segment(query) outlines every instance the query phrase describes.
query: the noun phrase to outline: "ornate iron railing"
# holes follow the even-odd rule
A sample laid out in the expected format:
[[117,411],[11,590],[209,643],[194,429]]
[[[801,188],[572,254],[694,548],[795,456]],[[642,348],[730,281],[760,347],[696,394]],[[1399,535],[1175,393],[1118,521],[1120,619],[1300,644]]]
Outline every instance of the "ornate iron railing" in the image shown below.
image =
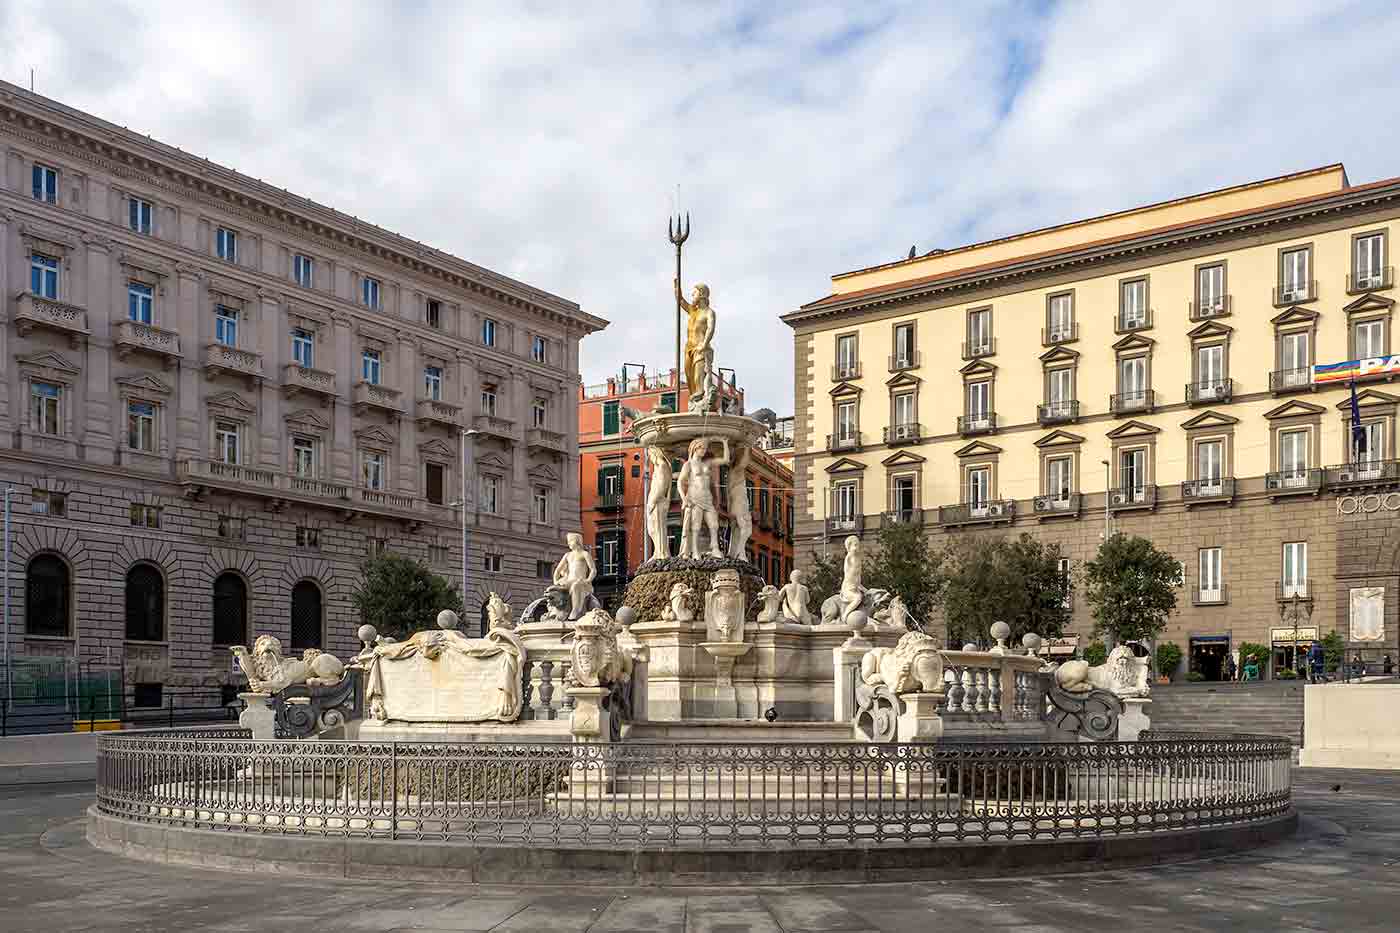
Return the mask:
[[170,827],[250,833],[457,842],[476,845],[614,849],[714,849],[936,844],[1152,834],[1194,827],[1267,821],[1291,808],[1290,743],[1286,737],[1170,734],[1139,742],[942,742],[926,744],[806,743],[719,743],[515,744],[254,740],[237,731],[104,733],[97,738],[96,808],[107,816]]

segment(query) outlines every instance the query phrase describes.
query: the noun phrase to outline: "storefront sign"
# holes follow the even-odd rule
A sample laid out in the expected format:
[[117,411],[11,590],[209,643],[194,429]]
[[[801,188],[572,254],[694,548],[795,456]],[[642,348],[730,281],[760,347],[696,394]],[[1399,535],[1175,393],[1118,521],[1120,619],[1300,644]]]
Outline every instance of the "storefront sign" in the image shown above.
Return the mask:
[[1328,364],[1316,364],[1313,368],[1313,384],[1340,383],[1380,378],[1388,378],[1400,375],[1400,353],[1389,356],[1346,361]]
[[[1275,644],[1292,644],[1295,640],[1295,628],[1271,628],[1271,641]],[[1314,626],[1301,626],[1296,629],[1296,640],[1301,643],[1309,643],[1318,639],[1318,628]]]
[[1378,586],[1350,588],[1350,636],[1352,641],[1363,642],[1378,642],[1384,640],[1384,614],[1385,588]]

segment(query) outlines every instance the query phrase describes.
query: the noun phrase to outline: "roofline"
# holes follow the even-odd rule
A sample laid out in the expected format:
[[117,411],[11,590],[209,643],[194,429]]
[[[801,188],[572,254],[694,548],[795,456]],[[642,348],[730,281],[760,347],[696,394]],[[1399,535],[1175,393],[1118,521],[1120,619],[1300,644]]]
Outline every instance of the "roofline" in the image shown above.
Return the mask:
[[831,294],[805,304],[779,318],[792,326],[868,306],[921,299],[936,292],[980,287],[999,279],[1029,276],[1058,268],[1106,259],[1116,255],[1160,248],[1186,240],[1230,236],[1250,227],[1284,223],[1310,213],[1324,213],[1357,207],[1378,200],[1400,199],[1400,176],[1344,189],[1208,217],[1119,236],[948,271],[905,281],[875,286],[853,292]]
[[1112,219],[1266,185],[1318,175],[1338,169],[1342,170],[1344,189],[1349,186],[1343,163],[1338,162],[1314,168],[1206,191],[1043,227],[942,250],[931,251],[911,258],[904,258],[831,275],[832,281],[917,262],[935,256],[943,257],[1039,235]]
[[[169,168],[205,182],[236,187],[258,201],[273,214],[293,214],[347,236],[360,237],[374,251],[397,254],[404,262],[431,266],[537,307],[541,310],[569,318],[588,332],[604,329],[610,321],[583,311],[578,303],[484,267],[291,192],[108,121],[0,79],[0,105],[12,107],[38,119],[60,120],[69,125],[63,129],[88,135],[95,144],[137,150],[144,158],[161,160]],[[89,156],[102,156],[101,150],[93,149]]]

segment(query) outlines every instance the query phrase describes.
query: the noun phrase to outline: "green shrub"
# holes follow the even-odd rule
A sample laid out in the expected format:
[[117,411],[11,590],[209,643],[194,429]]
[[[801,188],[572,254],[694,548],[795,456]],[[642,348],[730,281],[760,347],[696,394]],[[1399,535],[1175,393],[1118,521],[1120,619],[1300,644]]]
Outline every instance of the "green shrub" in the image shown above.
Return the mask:
[[1248,663],[1249,658],[1254,658],[1262,670],[1266,667],[1270,652],[1268,647],[1261,644],[1246,642],[1241,642],[1239,646],[1241,667]]
[[1194,683],[1204,682],[1206,678],[1200,671],[1189,671],[1186,676],[1187,681]]
[[1164,676],[1171,676],[1179,664],[1183,656],[1182,650],[1178,645],[1168,642],[1163,642],[1157,646],[1155,659],[1157,672]]
[[1284,668],[1275,672],[1274,679],[1279,680],[1296,680],[1298,675],[1291,669]]
[[1335,673],[1340,670],[1345,654],[1346,640],[1335,630],[1326,634],[1321,641],[1324,651],[1324,670],[1329,673]]
[[1094,641],[1085,647],[1082,658],[1092,666],[1100,665],[1106,662],[1108,652],[1105,645],[1102,641]]

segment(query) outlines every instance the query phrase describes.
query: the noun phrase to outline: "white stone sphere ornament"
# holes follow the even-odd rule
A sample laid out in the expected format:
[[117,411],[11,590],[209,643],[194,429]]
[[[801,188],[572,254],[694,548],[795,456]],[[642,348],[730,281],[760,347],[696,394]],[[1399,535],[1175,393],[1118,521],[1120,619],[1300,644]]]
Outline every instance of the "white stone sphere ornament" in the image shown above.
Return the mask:
[[990,629],[990,634],[996,640],[996,645],[990,649],[990,653],[1004,655],[1007,650],[1007,640],[1011,633],[1011,627],[1004,621],[999,620],[993,623]]
[[619,608],[615,616],[615,620],[623,630],[628,630],[631,624],[635,621],[636,611],[631,607],[625,605]]
[[847,619],[847,625],[851,629],[853,637],[860,638],[863,630],[869,621],[869,616],[864,610],[856,609],[848,614]]
[[1023,635],[1022,642],[1023,647],[1027,656],[1035,656],[1043,642],[1041,638],[1037,633],[1029,632]]
[[445,630],[452,630],[457,628],[459,624],[459,619],[458,614],[451,610],[444,609],[437,615],[436,620],[438,627]]
[[359,627],[357,631],[357,637],[361,642],[365,650],[369,650],[373,647],[378,636],[377,630],[373,625],[365,624]]

